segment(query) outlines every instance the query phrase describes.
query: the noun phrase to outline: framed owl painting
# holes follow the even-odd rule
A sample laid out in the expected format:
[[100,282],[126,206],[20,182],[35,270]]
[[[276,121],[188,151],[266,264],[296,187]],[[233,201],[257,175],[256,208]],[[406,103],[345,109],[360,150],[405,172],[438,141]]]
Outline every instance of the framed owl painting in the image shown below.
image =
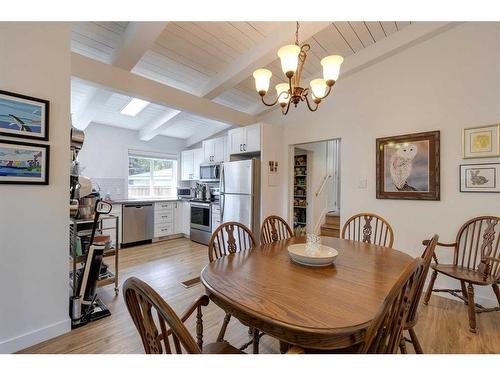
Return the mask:
[[440,200],[440,131],[435,131],[381,138],[376,138],[376,199],[384,199],[427,200]]

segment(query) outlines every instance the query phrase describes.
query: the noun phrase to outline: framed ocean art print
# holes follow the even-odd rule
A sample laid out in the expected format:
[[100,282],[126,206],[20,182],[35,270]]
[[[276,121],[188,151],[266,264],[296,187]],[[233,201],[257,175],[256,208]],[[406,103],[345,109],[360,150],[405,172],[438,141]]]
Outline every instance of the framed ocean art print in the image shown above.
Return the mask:
[[376,199],[432,200],[440,200],[440,131],[435,131],[426,132],[380,138],[376,139]]
[[4,140],[0,140],[0,184],[21,184],[44,185],[48,185],[49,181],[49,145],[17,142]]
[[49,133],[49,101],[23,95],[0,90],[0,136],[19,137],[29,139],[48,141]]
[[462,144],[463,158],[478,158],[495,157],[500,156],[500,124],[485,126],[466,128],[463,131],[463,140]]

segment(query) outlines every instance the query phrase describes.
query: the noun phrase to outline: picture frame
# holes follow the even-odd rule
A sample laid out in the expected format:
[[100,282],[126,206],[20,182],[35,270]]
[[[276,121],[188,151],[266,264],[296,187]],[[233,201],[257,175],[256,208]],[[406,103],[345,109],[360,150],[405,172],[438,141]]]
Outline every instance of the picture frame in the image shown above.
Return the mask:
[[28,139],[48,141],[49,137],[49,110],[50,104],[48,100],[41,99],[6,91],[0,90],[0,136],[18,137]]
[[376,139],[376,199],[428,200],[440,200],[440,131],[433,131],[386,137]]
[[500,156],[500,124],[491,125],[474,127],[464,128],[462,134],[462,155],[464,159],[481,158],[496,157]]
[[460,184],[460,192],[469,193],[500,193],[500,163],[479,163],[475,164],[462,164],[459,166]]
[[8,140],[0,140],[0,184],[44,185],[49,185],[50,146],[46,144],[38,144],[12,141]]

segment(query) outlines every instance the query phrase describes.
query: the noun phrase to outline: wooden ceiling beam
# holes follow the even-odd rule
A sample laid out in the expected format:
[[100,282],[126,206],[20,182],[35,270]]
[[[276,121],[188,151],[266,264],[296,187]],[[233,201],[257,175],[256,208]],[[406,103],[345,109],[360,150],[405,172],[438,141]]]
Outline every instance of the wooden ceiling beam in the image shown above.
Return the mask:
[[126,95],[136,97],[151,102],[181,111],[184,111],[233,125],[245,126],[256,122],[255,117],[247,114],[216,103],[206,98],[202,98],[132,73],[123,69],[91,59],[76,53],[71,53],[71,62],[72,76],[79,78],[94,86],[106,89]]

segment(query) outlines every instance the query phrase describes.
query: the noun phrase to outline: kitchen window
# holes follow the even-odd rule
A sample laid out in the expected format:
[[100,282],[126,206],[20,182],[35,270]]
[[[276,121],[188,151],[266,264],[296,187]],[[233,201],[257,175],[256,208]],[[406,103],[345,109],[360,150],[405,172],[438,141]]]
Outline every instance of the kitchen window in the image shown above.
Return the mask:
[[128,191],[128,198],[177,198],[177,160],[173,158],[152,157],[140,155],[129,154]]

